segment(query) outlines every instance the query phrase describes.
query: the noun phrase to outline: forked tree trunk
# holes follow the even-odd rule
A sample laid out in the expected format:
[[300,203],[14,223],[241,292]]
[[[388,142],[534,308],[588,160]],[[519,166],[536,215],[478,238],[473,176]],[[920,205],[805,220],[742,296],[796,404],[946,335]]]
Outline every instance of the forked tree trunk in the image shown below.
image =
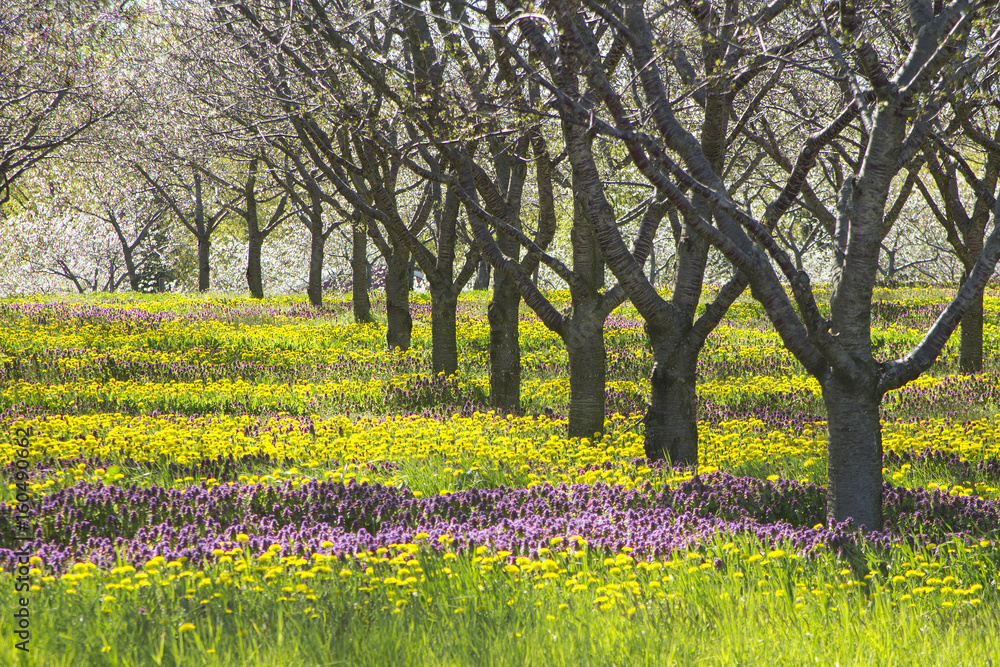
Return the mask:
[[259,234],[250,233],[248,244],[248,259],[246,272],[246,276],[251,297],[255,299],[263,299],[262,274],[261,259],[263,239]]
[[490,406],[504,413],[518,414],[520,410],[520,391],[521,371],[518,327],[520,294],[514,282],[497,271],[491,303],[490,301],[487,312],[490,329],[489,357],[490,361]]
[[593,437],[604,430],[605,402],[606,354],[604,340],[604,320],[598,317],[587,318],[575,317],[566,321],[564,338],[568,353],[570,377],[570,399],[568,433],[569,437]]
[[683,359],[674,354],[668,359],[654,361],[651,383],[650,403],[644,419],[645,431],[644,447],[647,458],[657,460],[667,458],[672,465],[698,465],[697,399],[695,366],[697,354],[685,355]]
[[352,298],[354,319],[356,323],[370,323],[374,321],[371,312],[371,305],[369,295],[369,267],[367,257],[368,239],[365,227],[362,223],[356,221],[352,226],[352,254],[351,258],[352,278]]
[[323,285],[322,284],[324,257],[325,239],[321,230],[313,230],[311,238],[311,246],[308,283],[307,291],[310,304],[316,307],[322,306]]
[[960,371],[964,373],[977,373],[983,370],[983,335],[984,301],[983,294],[981,291],[969,306],[961,320],[960,347]]
[[209,257],[211,241],[209,235],[197,236],[198,245],[197,249],[199,273],[198,276],[198,289],[202,292],[207,291],[210,287],[210,270]]
[[410,278],[409,269],[409,252],[401,245],[394,246],[387,263],[386,282],[385,286],[387,317],[387,345],[389,350],[397,349],[408,350],[411,344],[412,320],[409,309]]
[[456,321],[457,297],[450,287],[436,287],[432,285],[430,290],[431,294],[432,328],[432,369],[434,374],[443,373],[450,375],[457,373],[458,363]]
[[823,398],[827,413],[828,431],[828,456],[827,517],[829,522],[840,522],[852,519],[855,527],[879,530],[883,527],[882,504],[882,443],[879,411],[881,398],[874,389],[876,382],[872,375],[859,384],[832,375],[823,384]]

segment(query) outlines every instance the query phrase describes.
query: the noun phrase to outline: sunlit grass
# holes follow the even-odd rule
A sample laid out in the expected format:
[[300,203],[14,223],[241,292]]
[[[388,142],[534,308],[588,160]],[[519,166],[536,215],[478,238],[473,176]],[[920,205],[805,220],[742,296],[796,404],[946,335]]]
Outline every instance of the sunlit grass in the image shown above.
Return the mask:
[[[524,415],[488,412],[486,292],[463,297],[459,326],[460,373],[450,380],[431,375],[427,295],[415,295],[414,348],[401,354],[384,352],[384,324],[354,325],[348,301],[331,299],[319,314],[297,297],[253,301],[224,295],[42,297],[0,303],[0,467],[5,473],[0,502],[16,502],[14,431],[31,428],[27,485],[37,509],[44,498],[96,497],[108,490],[307,492],[321,484],[389,490],[420,502],[479,489],[613,488],[655,493],[724,472],[797,488],[826,483],[826,437],[821,393],[769,331],[758,304],[742,298],[704,348],[698,386],[702,412],[699,467],[687,469],[651,464],[643,459],[642,422],[651,360],[635,310],[625,304],[607,330],[609,411],[603,436],[566,439],[566,353],[558,338],[529,316],[521,322]],[[802,550],[790,542],[760,540],[745,532],[720,533],[670,553],[638,554],[628,544],[608,550],[557,529],[517,552],[505,552],[489,542],[452,544],[443,527],[380,550],[352,552],[298,542],[255,547],[257,536],[229,530],[214,543],[204,563],[160,557],[134,562],[123,551],[112,567],[89,563],[85,539],[52,515],[35,518],[52,535],[73,535],[76,565],[31,562],[31,654],[22,656],[6,638],[0,645],[0,663],[45,665],[526,664],[979,664],[1000,653],[1000,526],[985,526],[933,543],[917,532],[888,546]],[[884,415],[885,483],[929,492],[934,499],[994,503],[1000,498],[1000,380],[994,368],[976,376],[956,376],[957,336],[932,374],[886,397]],[[886,355],[916,344],[947,292],[882,293],[876,307],[877,343]],[[986,353],[995,365],[1000,299],[987,296]],[[0,573],[0,599],[8,610],[16,605],[13,576]],[[169,555],[177,545],[152,541],[147,549]],[[11,638],[11,617],[3,616],[0,633]],[[307,509],[274,505],[274,516]],[[124,515],[121,533],[137,531]],[[138,508],[108,507],[120,515]],[[0,516],[5,536],[13,523]]]

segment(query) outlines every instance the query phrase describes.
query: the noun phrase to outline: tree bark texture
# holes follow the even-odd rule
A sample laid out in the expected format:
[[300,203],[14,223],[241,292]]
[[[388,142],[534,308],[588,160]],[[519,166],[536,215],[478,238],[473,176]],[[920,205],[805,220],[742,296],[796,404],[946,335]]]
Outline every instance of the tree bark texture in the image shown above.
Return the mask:
[[960,371],[964,373],[977,373],[982,371],[984,355],[983,340],[984,306],[984,298],[981,291],[969,306],[961,320],[960,347]]
[[409,310],[410,272],[409,268],[410,254],[403,244],[394,244],[387,265],[386,281],[387,337],[387,345],[389,350],[399,349],[408,350],[411,344],[412,318]]
[[255,299],[262,299],[264,295],[263,293],[261,260],[263,239],[262,235],[256,234],[251,231],[248,241],[248,259],[247,263],[246,276],[251,297]]
[[514,282],[497,272],[495,279],[492,299],[488,306],[487,312],[490,329],[489,357],[490,361],[490,406],[503,413],[518,414],[521,408],[520,399],[521,368],[519,342],[519,307],[521,296]]
[[198,287],[199,291],[204,292],[210,288],[210,265],[209,261],[211,241],[208,234],[197,236],[198,274]]
[[325,244],[325,239],[320,221],[316,221],[312,229],[307,294],[311,305],[318,307],[322,306],[323,288],[322,282]]
[[674,354],[672,358],[654,362],[651,378],[651,398],[644,420],[645,430],[645,455],[652,460],[668,459],[672,465],[694,466],[698,463],[697,399],[695,370],[696,356],[692,355],[681,358]]
[[564,340],[567,348],[570,376],[570,399],[568,433],[569,437],[584,437],[591,438],[604,431],[605,407],[606,351],[604,340],[604,319],[599,317],[574,316],[566,320]]
[[476,277],[473,286],[473,290],[479,291],[488,290],[490,282],[491,266],[485,257],[480,259],[477,269]]
[[354,221],[352,228],[352,254],[351,258],[353,315],[356,323],[370,323],[374,321],[371,312],[371,306],[369,294],[369,266],[367,258],[368,240],[366,226],[360,221]]
[[430,290],[431,294],[432,328],[432,370],[435,375],[442,372],[446,375],[452,375],[457,372],[458,364],[456,321],[457,296],[450,286],[436,288],[432,285]]
[[[977,373],[983,370],[984,353],[983,338],[984,308],[984,295],[981,290],[968,307],[961,320],[960,331],[960,372],[965,373]],[[970,221],[966,226],[963,240],[966,251],[966,266],[963,276],[963,282],[968,279],[975,263],[983,252],[984,244],[985,215],[975,225]]]
[[883,526],[882,503],[882,444],[879,411],[881,398],[874,389],[874,377],[869,377],[861,384],[833,375],[823,384],[823,398],[827,413],[828,429],[828,449],[827,517],[829,522],[842,522],[852,518],[855,527],[879,530]]

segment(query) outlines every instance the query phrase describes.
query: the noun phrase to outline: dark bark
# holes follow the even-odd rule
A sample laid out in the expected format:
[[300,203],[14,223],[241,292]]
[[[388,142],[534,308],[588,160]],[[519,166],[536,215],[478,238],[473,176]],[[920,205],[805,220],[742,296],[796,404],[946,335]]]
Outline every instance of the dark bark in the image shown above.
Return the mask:
[[698,465],[697,399],[695,369],[697,354],[665,354],[655,348],[668,346],[654,343],[654,364],[651,379],[651,399],[644,419],[645,431],[645,455],[652,460],[667,459],[673,465]]
[[319,230],[314,230],[311,236],[311,240],[308,283],[307,292],[310,304],[317,307],[322,306],[323,289],[322,280],[324,259],[325,239],[321,229]]
[[[971,302],[962,318],[960,328],[960,371],[964,373],[977,373],[983,371],[984,349],[983,342],[984,294],[980,290]],[[965,258],[967,267],[963,277],[963,282],[969,278],[975,263],[983,252],[985,223],[988,216],[983,214],[981,209],[989,210],[981,201],[977,201],[976,211],[964,230],[964,244],[967,254]],[[985,180],[990,180],[989,186],[992,191],[996,178],[997,164],[992,164],[992,171]],[[1000,161],[1000,156],[991,156],[991,162]]]
[[979,292],[967,309],[961,320],[960,347],[960,371],[964,373],[977,373],[982,371],[984,354],[983,347],[984,301],[983,293]]
[[828,452],[827,517],[829,522],[841,522],[852,519],[855,527],[879,530],[883,527],[882,504],[882,446],[879,410],[881,400],[877,392],[873,375],[867,377],[860,383],[853,379],[831,375],[823,385],[823,398],[827,413],[828,431]]
[[387,260],[386,284],[387,332],[387,344],[389,349],[409,350],[411,342],[412,320],[409,309],[410,276],[409,265],[411,256],[403,244],[394,244]]
[[210,236],[206,234],[197,236],[198,275],[198,287],[199,291],[204,292],[210,288],[210,266],[209,261],[211,241]]
[[504,413],[516,414],[520,413],[520,393],[521,371],[519,340],[519,307],[521,295],[513,281],[498,272],[495,279],[492,299],[488,306],[487,314],[490,330],[489,358],[490,362],[490,406]]
[[564,336],[569,361],[570,381],[570,396],[568,436],[593,438],[604,431],[605,406],[606,350],[604,340],[604,318],[591,313],[575,313],[565,321]]
[[351,258],[352,278],[352,298],[354,319],[356,323],[370,323],[374,321],[371,312],[371,306],[369,294],[369,265],[367,257],[368,238],[365,224],[359,220],[355,220],[352,226],[352,254]]
[[127,276],[131,291],[135,292],[139,292],[139,277],[134,259],[134,249],[127,244],[122,245],[124,261],[126,266]]
[[484,257],[480,261],[478,266],[475,280],[473,284],[473,290],[480,291],[489,289],[491,269],[489,262]]
[[456,321],[457,295],[450,286],[442,287],[436,287],[432,285],[430,290],[431,296],[432,342],[432,370],[434,374],[443,373],[448,376],[456,373],[458,368],[458,359]]
[[264,238],[259,233],[255,233],[252,229],[248,239],[248,255],[246,275],[249,290],[252,298],[257,299],[263,299],[263,289],[261,259]]
[[313,180],[307,184],[310,198],[310,204],[306,212],[307,217],[302,219],[310,232],[311,239],[307,294],[311,305],[317,307],[322,306],[323,287],[322,283],[325,245],[326,237],[324,230],[322,214],[322,194],[317,183]]

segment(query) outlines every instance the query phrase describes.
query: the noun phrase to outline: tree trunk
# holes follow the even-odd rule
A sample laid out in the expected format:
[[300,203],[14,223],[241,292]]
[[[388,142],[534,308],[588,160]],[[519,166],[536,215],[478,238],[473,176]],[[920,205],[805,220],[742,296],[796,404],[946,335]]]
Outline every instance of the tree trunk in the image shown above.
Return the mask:
[[249,236],[248,247],[248,259],[247,263],[246,276],[251,297],[255,299],[263,299],[261,256],[262,252],[263,237],[257,234],[251,232]]
[[604,431],[605,401],[606,353],[604,341],[604,320],[596,316],[590,318],[575,316],[568,319],[565,324],[566,334],[564,338],[569,359],[570,381],[570,399],[568,437],[592,437]]
[[[977,373],[983,370],[983,336],[984,302],[983,292],[979,292],[975,299],[969,306],[961,320],[960,331],[960,372],[965,373]],[[968,270],[963,277],[963,283],[968,274]]]
[[371,312],[371,305],[369,295],[369,267],[367,258],[368,240],[366,229],[362,222],[356,220],[352,227],[352,255],[351,259],[352,277],[352,295],[354,319],[356,323],[370,323],[374,321]]
[[209,235],[197,236],[198,246],[197,250],[198,256],[198,266],[199,270],[198,279],[198,287],[199,291],[204,292],[210,288],[210,272],[209,257],[211,241]]
[[128,244],[122,244],[124,262],[126,266],[127,275],[131,291],[134,292],[139,292],[139,276],[135,264],[133,250],[126,245]]
[[480,259],[477,269],[476,277],[473,286],[473,290],[480,291],[486,290],[489,288],[491,267],[487,259],[485,257]]
[[435,288],[432,284],[431,288],[432,360],[432,369],[434,374],[443,373],[451,376],[457,372],[458,362],[456,322],[457,296],[449,286]]
[[882,444],[879,411],[881,400],[874,388],[877,382],[872,374],[859,384],[833,375],[823,385],[823,397],[827,413],[828,431],[828,461],[827,516],[829,522],[842,522],[852,518],[856,528],[863,526],[871,530],[881,530],[883,526],[882,505]]
[[494,283],[493,295],[487,311],[490,330],[489,355],[490,363],[489,375],[490,379],[490,406],[503,413],[519,414],[520,410],[520,392],[521,370],[519,342],[519,305],[521,296],[514,282],[497,272]]
[[672,465],[695,466],[698,462],[697,397],[695,368],[697,354],[683,355],[674,354],[671,359],[654,362],[651,378],[651,393],[650,404],[645,416],[645,454],[650,460],[668,459]]
[[410,276],[409,269],[410,254],[403,245],[399,244],[393,248],[387,264],[386,282],[385,286],[387,318],[387,344],[389,349],[409,350],[411,342],[412,320],[409,309]]
[[321,230],[313,229],[311,239],[311,249],[309,267],[309,272],[307,293],[311,305],[318,307],[322,305],[322,297],[323,289],[322,280],[324,256],[325,239]]

